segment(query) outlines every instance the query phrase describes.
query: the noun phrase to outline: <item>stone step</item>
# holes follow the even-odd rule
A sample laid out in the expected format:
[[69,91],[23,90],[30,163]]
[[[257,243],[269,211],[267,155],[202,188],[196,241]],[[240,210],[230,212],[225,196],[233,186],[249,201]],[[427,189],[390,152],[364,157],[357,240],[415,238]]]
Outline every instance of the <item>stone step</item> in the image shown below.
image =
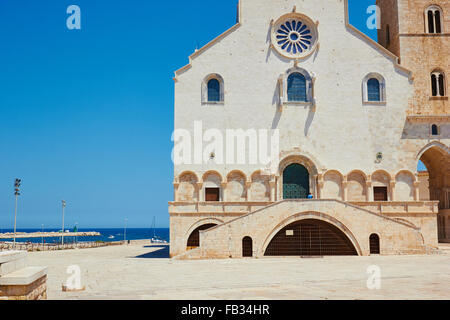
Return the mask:
[[27,252],[25,251],[3,251],[1,252],[0,253],[0,265],[4,263],[10,262],[12,261],[21,259],[26,258],[27,254]]
[[439,250],[444,253],[446,254],[450,254],[450,242],[449,244],[445,244],[441,243],[439,245]]
[[29,285],[35,281],[47,275],[48,267],[27,267],[22,269],[21,269],[0,277],[0,286],[25,286]]
[[0,277],[11,273],[24,268],[27,266],[27,259],[26,257],[22,257],[22,258],[8,262],[0,264]]

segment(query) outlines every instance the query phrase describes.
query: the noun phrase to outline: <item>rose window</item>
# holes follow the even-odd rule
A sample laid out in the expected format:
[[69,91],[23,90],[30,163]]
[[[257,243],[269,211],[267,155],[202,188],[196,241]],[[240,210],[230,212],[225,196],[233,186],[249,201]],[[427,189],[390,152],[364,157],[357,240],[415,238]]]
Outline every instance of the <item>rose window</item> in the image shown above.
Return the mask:
[[313,50],[317,42],[317,33],[315,25],[309,18],[296,14],[294,16],[282,17],[274,26],[272,36],[272,42],[279,53],[289,58],[301,58],[310,54]]

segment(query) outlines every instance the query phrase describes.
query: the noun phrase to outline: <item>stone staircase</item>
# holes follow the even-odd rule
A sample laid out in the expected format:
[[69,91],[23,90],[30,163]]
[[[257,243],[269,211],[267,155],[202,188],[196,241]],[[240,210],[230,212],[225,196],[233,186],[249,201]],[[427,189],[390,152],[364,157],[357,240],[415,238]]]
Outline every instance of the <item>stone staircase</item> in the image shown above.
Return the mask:
[[450,255],[450,243],[440,243],[439,246],[439,251],[442,253],[440,254],[445,254]]
[[284,200],[273,204],[207,230],[200,231],[200,247],[175,257],[177,260],[238,258],[242,257],[242,239],[249,236],[253,242],[253,257],[262,258],[272,236],[284,227],[300,219],[313,219],[325,221],[339,227],[354,245],[358,255],[366,256],[370,255],[369,238],[370,234],[378,234],[382,242],[382,255],[425,254],[430,252],[432,246],[425,242],[420,229],[416,227],[410,222],[397,219],[348,203],[336,200],[317,199],[319,200]]
[[46,288],[47,272],[47,267],[31,267],[27,265],[27,251],[5,251],[0,253],[0,300],[37,300],[46,299],[47,292]]

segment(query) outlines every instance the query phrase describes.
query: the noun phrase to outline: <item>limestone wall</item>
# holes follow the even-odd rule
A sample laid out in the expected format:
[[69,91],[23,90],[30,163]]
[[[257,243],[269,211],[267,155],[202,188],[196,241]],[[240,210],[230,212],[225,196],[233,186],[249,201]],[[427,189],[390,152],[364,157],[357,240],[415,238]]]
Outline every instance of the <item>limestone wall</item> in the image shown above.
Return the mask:
[[[371,234],[378,234],[380,238],[381,253],[385,255],[396,254],[425,254],[425,245],[422,230],[417,229],[406,223],[397,222],[393,219],[374,214],[356,207],[350,206],[340,202],[325,200],[318,200],[314,201],[284,201],[252,214],[247,215],[220,226],[200,233],[201,242],[200,253],[202,257],[215,258],[242,257],[242,239],[247,236],[253,239],[254,257],[262,257],[270,241],[275,234],[286,226],[301,219],[319,219],[330,223],[336,226],[347,235],[355,247],[359,255],[369,255],[369,238]],[[436,237],[432,244],[437,245]]]
[[[382,28],[379,32],[379,42],[400,57],[402,65],[414,72],[414,95],[410,102],[410,113],[425,115],[449,115],[450,109],[448,94],[450,88],[448,78],[450,74],[450,32],[450,0],[437,0],[431,2],[427,0],[378,0],[377,2],[381,9],[382,17]],[[426,9],[432,5],[438,6],[442,11],[442,34],[428,34],[427,29]],[[430,73],[436,69],[441,69],[446,75],[446,98],[432,98]],[[387,46],[384,37],[388,23],[391,27],[392,37],[392,46]],[[450,137],[447,129],[446,138]],[[448,118],[446,126],[448,127]]]
[[[382,169],[392,174],[405,170],[415,173],[417,165],[417,154],[430,140],[430,131],[416,125],[409,126],[406,116],[413,97],[414,83],[408,78],[408,74],[395,66],[395,59],[375,44],[346,26],[344,1],[316,1],[314,5],[299,1],[269,1],[241,0],[241,22],[228,33],[193,55],[189,66],[177,73],[175,85],[175,129],[187,129],[194,137],[194,121],[202,121],[203,130],[214,128],[224,133],[226,129],[280,129],[280,152],[287,153],[296,151],[302,155],[312,155],[319,163],[314,163],[321,171],[336,170],[344,174],[360,169],[367,174]],[[278,78],[295,65],[294,61],[281,57],[270,46],[269,34],[272,20],[292,11],[295,4],[296,10],[318,22],[319,48],[313,55],[298,61],[298,66],[315,77],[314,88],[315,107],[287,106],[279,109]],[[215,170],[223,177],[234,170],[239,170],[249,177],[256,171],[262,169],[261,165],[241,164],[220,164],[212,160],[202,164],[183,164],[175,166],[175,177],[186,171],[193,171],[200,177],[210,170]],[[362,102],[362,81],[369,72],[382,75],[386,83],[386,104],[368,105]],[[202,104],[201,84],[209,74],[219,74],[224,82],[224,102],[220,104]],[[443,123],[440,142],[449,145],[448,124]],[[381,162],[376,162],[376,155],[380,152],[384,155]],[[415,82],[421,77],[416,75]]]

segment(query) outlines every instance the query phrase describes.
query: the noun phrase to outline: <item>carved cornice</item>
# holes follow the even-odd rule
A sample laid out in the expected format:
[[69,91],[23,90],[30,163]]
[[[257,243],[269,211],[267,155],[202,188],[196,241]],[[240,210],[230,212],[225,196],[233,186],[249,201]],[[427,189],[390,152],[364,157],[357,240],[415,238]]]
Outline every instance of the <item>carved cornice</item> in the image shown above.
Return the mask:
[[450,121],[450,115],[409,115],[411,116],[407,116],[407,121],[411,122],[420,123],[440,122],[449,123]]

